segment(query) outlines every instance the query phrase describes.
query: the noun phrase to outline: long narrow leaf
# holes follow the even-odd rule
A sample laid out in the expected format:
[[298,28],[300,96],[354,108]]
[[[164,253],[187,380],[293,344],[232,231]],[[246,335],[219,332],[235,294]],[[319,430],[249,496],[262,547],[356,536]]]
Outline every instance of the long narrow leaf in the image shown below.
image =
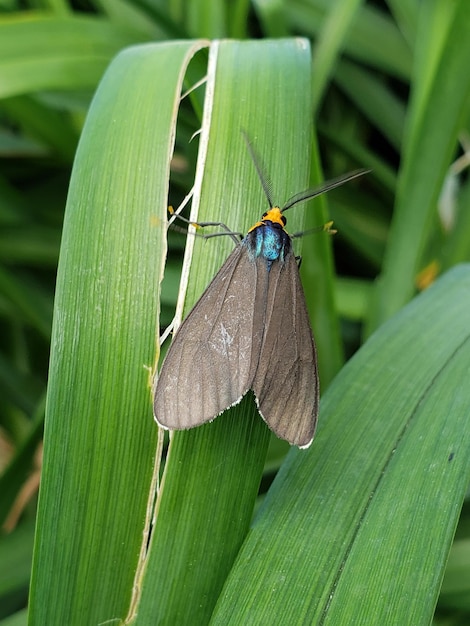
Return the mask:
[[429,625],[434,610],[446,560],[470,476],[470,390],[467,382],[470,353],[470,332],[467,313],[470,303],[470,266],[462,266],[453,270],[381,328],[343,369],[325,395],[318,438],[306,454],[293,451],[279,473],[245,543],[223,591],[211,624],[400,624]]
[[149,372],[154,360],[158,294],[165,252],[165,218],[168,190],[169,170],[180,91],[186,67],[192,55],[204,44],[196,42],[178,42],[162,46],[151,45],[132,48],[118,56],[110,67],[93,102],[76,157],[67,206],[58,274],[46,415],[44,457],[30,598],[30,624],[95,624],[126,615],[141,547],[158,432],[152,417]]
[[[208,621],[230,568],[248,529],[265,459],[269,431],[256,410],[251,396],[239,406],[218,417],[213,423],[191,431],[174,433],[171,443],[158,508],[146,573],[142,585],[142,598],[135,623],[145,625],[158,621],[163,624],[204,624]],[[209,64],[206,100],[193,205],[192,220],[225,222],[233,231],[245,233],[268,207],[261,185],[243,139],[242,129],[246,131],[272,181],[275,200],[281,203],[291,195],[307,186],[308,178],[310,71],[309,48],[303,40],[256,42],[221,42],[212,46]],[[185,310],[193,304],[234,245],[226,236],[213,240],[189,239],[188,244],[193,250]],[[302,211],[300,207],[289,214],[289,231],[294,232],[302,229]],[[253,289],[252,278],[247,275],[245,289]]]

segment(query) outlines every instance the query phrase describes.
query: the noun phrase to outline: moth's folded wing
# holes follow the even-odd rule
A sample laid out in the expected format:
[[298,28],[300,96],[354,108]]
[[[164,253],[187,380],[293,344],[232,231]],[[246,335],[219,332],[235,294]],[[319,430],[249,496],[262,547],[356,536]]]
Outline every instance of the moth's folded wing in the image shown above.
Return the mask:
[[254,318],[254,293],[251,283],[255,266],[249,258],[245,247],[240,245],[233,251],[176,333],[163,365],[156,385],[154,401],[154,415],[159,424],[168,429],[188,429],[212,420],[230,406],[237,403],[249,389],[252,351],[254,347],[259,352],[259,346],[254,346],[252,341]]
[[265,316],[265,333],[258,366],[254,378],[252,387],[257,399],[259,411],[270,428],[280,437],[299,447],[307,447],[313,439],[318,413],[319,393],[316,352],[297,265],[294,255],[290,252],[284,263],[275,263],[271,266]]

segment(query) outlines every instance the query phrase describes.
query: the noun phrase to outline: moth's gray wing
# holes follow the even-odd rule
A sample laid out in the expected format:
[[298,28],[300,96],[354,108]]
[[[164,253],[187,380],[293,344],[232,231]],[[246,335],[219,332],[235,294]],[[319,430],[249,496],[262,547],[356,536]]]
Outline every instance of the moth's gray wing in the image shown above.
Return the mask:
[[[257,399],[259,410],[263,418],[276,435],[300,447],[308,447],[313,439],[318,414],[319,396],[316,351],[297,265],[294,255],[290,251],[284,263],[274,262],[269,270],[268,289],[265,314],[265,332],[258,363],[253,380],[252,388]],[[257,261],[259,276],[265,269],[266,264]]]
[[250,377],[252,354],[258,357],[262,335],[262,311],[255,312],[254,302],[256,290],[254,264],[250,260],[246,247],[240,245],[233,251],[182,324],[175,336],[168,352],[156,385],[154,401],[154,417],[161,426],[170,429],[188,429],[212,420],[227,408],[237,403],[250,388]]

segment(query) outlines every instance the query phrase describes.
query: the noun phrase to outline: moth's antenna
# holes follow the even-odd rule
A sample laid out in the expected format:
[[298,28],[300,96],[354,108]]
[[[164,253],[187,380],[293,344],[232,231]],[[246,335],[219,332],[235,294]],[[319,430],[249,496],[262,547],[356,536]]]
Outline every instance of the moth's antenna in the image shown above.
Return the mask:
[[267,175],[262,166],[261,159],[254,149],[251,143],[245,130],[242,129],[242,134],[245,141],[257,173],[262,186],[270,208],[274,206],[272,198],[272,183],[270,179]]
[[327,181],[322,185],[316,188],[307,189],[292,196],[284,205],[281,209],[281,213],[300,203],[322,194],[344,184],[369,172],[371,170],[359,169],[360,170],[355,170],[347,174],[331,180]]

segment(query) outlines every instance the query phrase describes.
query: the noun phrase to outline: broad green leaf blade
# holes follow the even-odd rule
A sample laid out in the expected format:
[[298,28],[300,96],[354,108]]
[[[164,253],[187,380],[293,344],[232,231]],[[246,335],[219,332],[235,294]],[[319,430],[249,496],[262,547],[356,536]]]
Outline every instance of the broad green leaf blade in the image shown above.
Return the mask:
[[88,17],[53,17],[39,13],[31,13],[27,16],[22,15],[3,18],[0,24],[0,97],[4,97],[41,90],[91,89],[95,87],[113,56],[124,47],[142,40],[142,33],[117,27],[106,21]]
[[126,615],[131,597],[134,576],[140,552],[158,431],[152,417],[149,368],[154,364],[158,293],[166,249],[165,230],[170,158],[172,154],[177,110],[185,69],[192,55],[205,44],[198,42],[176,42],[172,44],[140,46],[121,53],[110,66],[92,104],[75,161],[66,212],[58,273],[46,415],[44,458],[30,599],[30,624],[95,624]]
[[[468,68],[468,60],[470,56],[470,14],[467,1],[461,0],[454,3],[437,3],[447,5],[453,19],[444,20],[447,28],[439,29],[431,18],[441,14],[434,9],[435,3],[424,3],[421,7],[420,41],[428,54],[418,54],[412,87],[412,99],[407,126],[409,133],[404,147],[398,184],[395,209],[383,266],[383,273],[378,288],[376,306],[370,327],[375,327],[405,304],[413,296],[417,273],[423,269],[426,251],[437,216],[437,203],[444,179],[456,149],[459,135],[469,111],[470,75]],[[441,54],[436,58],[435,48]]]
[[461,266],[445,276],[381,328],[342,370],[323,399],[318,437],[307,453],[291,452],[271,488],[222,593],[211,624],[391,624],[430,624],[445,564],[470,475],[470,389],[467,383],[470,357],[470,331],[467,314],[470,304],[470,266]]
[[[266,454],[269,432],[255,409],[252,397],[248,397],[241,405],[220,416],[212,423],[190,431],[173,433],[159,501],[146,573],[142,583],[142,596],[135,623],[144,625],[157,622],[164,624],[202,624],[207,623],[237,552],[247,532]],[[241,133],[245,129],[273,183],[273,196],[281,203],[295,192],[308,186],[310,135],[310,57],[308,45],[302,39],[258,42],[216,42],[211,46],[205,107],[191,219],[201,221],[222,221],[235,231],[244,233],[259,220],[268,205]],[[188,237],[188,259],[194,246],[185,305],[186,312],[194,303],[235,244],[226,237],[205,240]],[[300,206],[287,214],[289,231],[294,232],[302,229],[303,213]],[[247,276],[246,289],[254,288]]]

